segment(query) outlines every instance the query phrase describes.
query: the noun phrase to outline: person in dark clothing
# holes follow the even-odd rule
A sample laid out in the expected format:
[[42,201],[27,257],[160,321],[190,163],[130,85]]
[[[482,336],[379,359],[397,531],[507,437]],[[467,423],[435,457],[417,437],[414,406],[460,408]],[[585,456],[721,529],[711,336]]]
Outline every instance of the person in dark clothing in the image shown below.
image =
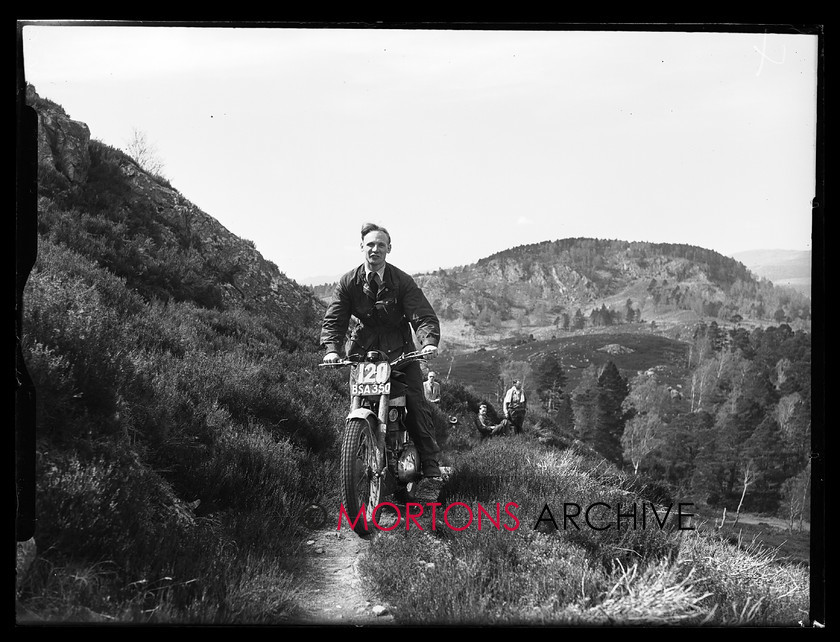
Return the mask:
[[482,440],[492,437],[504,435],[509,424],[508,419],[503,419],[500,423],[495,423],[491,417],[487,403],[480,403],[479,410],[476,421],[476,427]]
[[[412,277],[395,266],[386,262],[386,256],[391,250],[391,237],[385,228],[368,222],[361,229],[364,263],[341,277],[322,322],[321,345],[327,351],[323,359],[326,363],[339,361],[352,315],[358,320],[347,345],[347,354],[363,354],[370,350],[383,350],[391,361],[404,353],[417,350],[412,335],[412,327],[423,352],[431,357],[435,356],[440,339],[440,323],[431,305]],[[425,477],[440,478],[440,449],[436,440],[431,413],[424,395],[423,376],[419,363],[415,361],[399,367],[405,374],[407,417],[407,427],[420,455],[422,472]]]

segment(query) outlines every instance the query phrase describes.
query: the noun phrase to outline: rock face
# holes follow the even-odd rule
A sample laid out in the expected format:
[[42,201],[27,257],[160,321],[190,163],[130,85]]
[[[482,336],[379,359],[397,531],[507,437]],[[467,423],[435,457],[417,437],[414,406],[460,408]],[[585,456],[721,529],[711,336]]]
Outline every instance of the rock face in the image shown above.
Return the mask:
[[89,152],[90,132],[87,124],[70,119],[60,107],[41,101],[30,85],[27,89],[27,104],[38,104],[38,157],[41,164],[53,169],[73,184],[83,184],[87,179],[91,161]]

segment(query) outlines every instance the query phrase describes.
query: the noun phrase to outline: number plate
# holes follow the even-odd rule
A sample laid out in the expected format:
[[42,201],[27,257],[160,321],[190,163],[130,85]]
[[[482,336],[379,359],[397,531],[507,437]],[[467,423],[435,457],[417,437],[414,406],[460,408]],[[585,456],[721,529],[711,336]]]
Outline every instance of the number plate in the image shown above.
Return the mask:
[[351,394],[355,396],[372,396],[390,393],[390,365],[388,362],[372,363],[366,362],[357,366],[351,380]]
[[371,396],[385,394],[390,394],[390,382],[387,383],[375,384],[361,384],[355,383],[351,384],[351,394],[355,396]]

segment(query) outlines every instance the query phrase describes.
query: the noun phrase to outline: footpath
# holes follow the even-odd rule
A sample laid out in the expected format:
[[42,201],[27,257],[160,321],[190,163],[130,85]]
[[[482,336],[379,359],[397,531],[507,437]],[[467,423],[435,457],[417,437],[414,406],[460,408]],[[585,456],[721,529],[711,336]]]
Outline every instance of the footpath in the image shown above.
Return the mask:
[[[303,625],[360,626],[386,626],[395,624],[394,616],[388,604],[377,600],[369,594],[359,571],[359,562],[367,552],[371,539],[360,537],[348,527],[337,530],[335,524],[330,523],[312,532],[303,549],[303,554],[309,558],[311,571],[305,579],[306,609],[302,616],[293,623]],[[444,481],[423,481],[418,487],[415,501],[422,503],[437,501]],[[447,468],[444,473],[445,480],[451,471]],[[383,526],[387,517],[383,515]]]

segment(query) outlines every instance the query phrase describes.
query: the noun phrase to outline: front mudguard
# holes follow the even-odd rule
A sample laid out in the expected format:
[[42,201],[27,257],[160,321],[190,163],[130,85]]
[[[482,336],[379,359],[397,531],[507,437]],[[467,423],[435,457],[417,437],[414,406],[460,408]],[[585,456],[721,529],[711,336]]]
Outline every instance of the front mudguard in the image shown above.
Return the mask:
[[381,462],[385,448],[385,430],[380,428],[378,415],[368,408],[358,408],[351,411],[346,418],[347,423],[353,419],[360,419],[366,421],[377,440],[377,447],[379,451],[378,455]]
[[353,419],[362,419],[368,422],[374,432],[378,432],[378,426],[379,422],[376,414],[368,408],[357,408],[349,413],[346,419],[349,421]]

